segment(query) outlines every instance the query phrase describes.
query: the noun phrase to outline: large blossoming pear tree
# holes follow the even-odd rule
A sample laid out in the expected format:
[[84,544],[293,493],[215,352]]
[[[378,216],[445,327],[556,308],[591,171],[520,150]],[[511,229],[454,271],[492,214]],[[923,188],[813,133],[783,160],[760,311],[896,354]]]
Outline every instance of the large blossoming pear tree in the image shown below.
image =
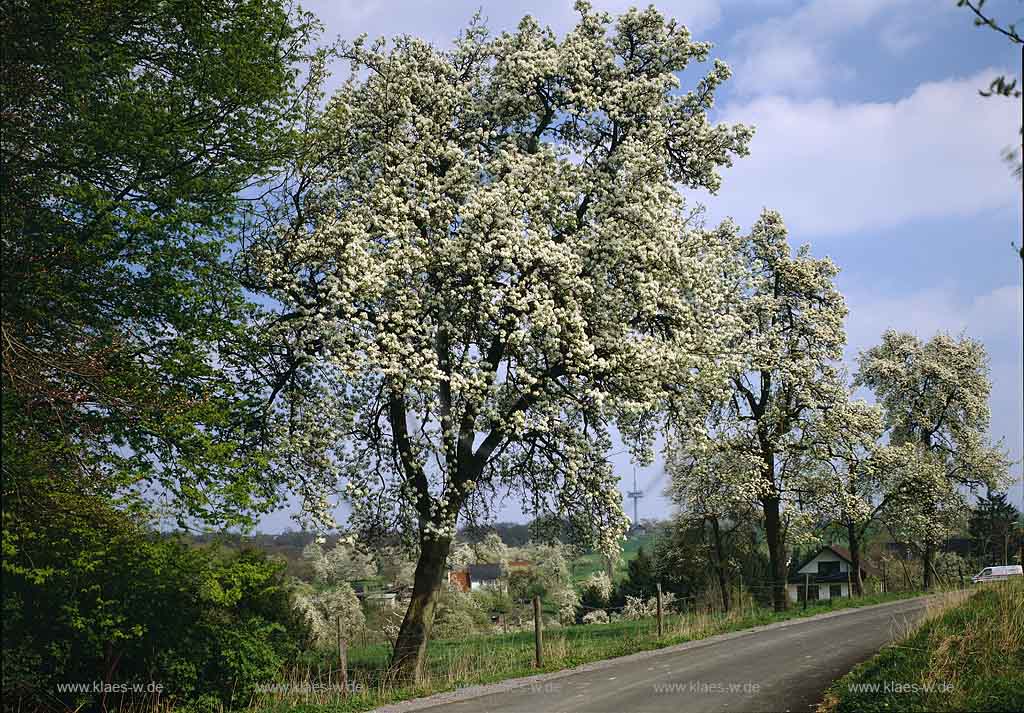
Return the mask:
[[913,334],[889,330],[882,335],[881,343],[859,354],[856,384],[871,388],[882,407],[890,443],[914,447],[919,452],[913,473],[918,482],[908,496],[901,499],[903,506],[896,524],[902,533],[920,544],[924,568],[924,585],[927,590],[933,585],[933,557],[941,541],[949,535],[966,510],[965,492],[983,486],[998,488],[1007,482],[1009,463],[1001,444],[992,444],[988,433],[991,417],[989,398],[991,391],[987,354],[982,343],[967,337],[956,338],[940,333],[925,342]]
[[[831,260],[814,258],[806,246],[793,253],[781,215],[765,210],[748,235],[734,235],[733,260],[720,278],[729,284],[730,311],[741,325],[740,331],[731,335],[731,350],[740,358],[724,393],[713,393],[700,428],[685,428],[673,436],[674,449],[686,455],[669,463],[675,479],[697,477],[719,483],[715,491],[720,502],[755,502],[761,511],[770,561],[773,606],[780,611],[786,607],[787,542],[810,535],[813,514],[805,507],[814,494],[805,491],[803,474],[819,455],[809,444],[848,397],[839,363],[845,341],[844,319],[847,312],[844,299],[833,282],[838,270]],[[675,484],[677,493],[693,489]]]
[[[689,87],[681,87],[683,69],[708,58],[710,47],[653,9],[630,11],[615,20],[579,2],[580,22],[562,39],[527,16],[514,32],[491,36],[475,21],[449,51],[408,36],[389,46],[358,41],[341,49],[355,70],[311,130],[305,162],[296,168],[294,211],[254,251],[269,291],[284,308],[278,323],[300,368],[281,414],[297,442],[294,463],[305,464],[304,493],[340,493],[351,509],[347,526],[360,535],[402,534],[418,557],[411,600],[393,651],[393,666],[405,675],[420,675],[437,595],[458,521],[488,513],[495,496],[517,495],[528,513],[566,520],[579,538],[607,550],[618,546],[626,526],[617,480],[606,457],[616,432],[639,456],[649,458],[664,394],[714,379],[736,324],[726,309],[721,274],[728,259],[725,241],[694,226],[677,188],[719,189],[718,169],[746,152],[752,130],[740,125],[712,125],[707,116],[716,89],[730,74],[717,60]],[[326,508],[330,498],[310,494],[309,501]]]

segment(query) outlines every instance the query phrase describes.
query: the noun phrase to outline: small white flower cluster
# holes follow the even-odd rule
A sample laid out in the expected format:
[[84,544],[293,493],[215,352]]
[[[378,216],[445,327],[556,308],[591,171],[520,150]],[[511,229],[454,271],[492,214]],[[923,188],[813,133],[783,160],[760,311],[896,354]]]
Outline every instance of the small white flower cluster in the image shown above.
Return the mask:
[[607,604],[612,594],[613,586],[611,580],[606,572],[600,571],[592,574],[583,584],[583,588],[584,592],[590,591],[594,597],[603,604]]
[[622,619],[632,621],[650,618],[656,615],[656,600],[645,600],[641,597],[627,595],[625,603],[622,612]]

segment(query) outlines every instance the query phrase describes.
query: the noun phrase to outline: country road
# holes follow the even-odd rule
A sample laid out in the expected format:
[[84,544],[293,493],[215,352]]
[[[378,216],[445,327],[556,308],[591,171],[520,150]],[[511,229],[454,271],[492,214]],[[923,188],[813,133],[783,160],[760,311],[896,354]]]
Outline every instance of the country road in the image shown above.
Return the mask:
[[818,703],[830,683],[873,654],[925,612],[926,599],[919,598],[790,621],[588,665],[572,671],[547,674],[380,708],[381,712],[427,711],[434,713],[690,713],[776,711],[809,711]]

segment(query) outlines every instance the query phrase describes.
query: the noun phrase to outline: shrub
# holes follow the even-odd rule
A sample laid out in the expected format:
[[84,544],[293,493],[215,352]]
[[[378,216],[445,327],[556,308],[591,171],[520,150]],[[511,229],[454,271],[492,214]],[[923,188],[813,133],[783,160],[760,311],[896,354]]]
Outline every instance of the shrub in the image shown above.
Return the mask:
[[223,705],[246,703],[256,684],[275,678],[285,661],[294,656],[309,633],[301,620],[294,615],[283,575],[284,565],[252,550],[229,553],[210,547],[189,547],[176,540],[145,531],[108,502],[79,498],[74,504],[52,509],[48,520],[37,520],[31,531],[21,529],[23,521],[14,522],[17,546],[5,552],[3,599],[4,630],[3,645],[5,698],[28,710],[59,700],[68,707],[88,710],[101,707],[100,695],[72,697],[56,693],[56,682],[152,681],[163,685],[162,699],[176,705],[190,705],[202,693],[213,695]]
[[607,612],[603,610],[596,610],[587,613],[583,616],[582,620],[584,624],[605,624],[609,623],[609,617]]
[[576,622],[576,613],[580,603],[580,595],[570,587],[555,591],[551,596],[551,598],[558,608],[558,619],[561,624],[571,624]]
[[649,606],[650,600],[646,601],[639,597],[631,596],[627,595],[625,604],[622,611],[622,618],[626,620],[638,620],[651,617],[655,615],[655,609]]
[[606,572],[594,572],[584,583],[582,589],[582,600],[585,605],[592,607],[603,607],[609,604],[613,589],[613,585]]
[[434,624],[433,637],[440,639],[454,639],[466,636],[476,630],[476,623],[468,611],[457,609],[442,609],[438,614]]
[[324,647],[336,644],[338,620],[345,636],[351,636],[364,630],[365,626],[365,617],[355,592],[347,582],[341,582],[323,589],[318,589],[303,583],[293,582],[293,602],[299,614],[307,624],[311,632],[312,643],[318,646]]

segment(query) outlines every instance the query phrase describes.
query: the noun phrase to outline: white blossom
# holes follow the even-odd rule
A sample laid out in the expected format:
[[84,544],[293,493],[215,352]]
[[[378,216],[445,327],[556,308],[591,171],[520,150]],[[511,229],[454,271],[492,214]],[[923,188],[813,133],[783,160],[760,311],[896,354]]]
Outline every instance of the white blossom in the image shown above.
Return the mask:
[[491,497],[511,490],[534,515],[552,514],[571,522],[580,538],[610,553],[619,547],[626,525],[616,478],[607,459],[613,424],[639,457],[651,458],[655,419],[667,386],[684,390],[713,379],[739,324],[728,311],[721,273],[729,258],[720,234],[693,227],[677,186],[719,188],[718,169],[746,153],[752,130],[740,125],[714,125],[707,117],[715,89],[730,73],[720,61],[686,91],[680,91],[683,69],[708,58],[710,47],[652,9],[628,11],[616,21],[580,2],[580,23],[561,40],[529,17],[513,32],[490,37],[481,25],[473,24],[449,52],[408,36],[396,39],[391,48],[360,40],[342,49],[354,73],[311,124],[306,156],[296,170],[295,212],[249,252],[283,312],[273,326],[300,359],[299,388],[290,391],[277,418],[294,443],[281,462],[313,521],[331,527],[332,496],[350,505],[349,526],[366,537],[400,533],[413,545],[451,537],[460,517],[485,510]]

